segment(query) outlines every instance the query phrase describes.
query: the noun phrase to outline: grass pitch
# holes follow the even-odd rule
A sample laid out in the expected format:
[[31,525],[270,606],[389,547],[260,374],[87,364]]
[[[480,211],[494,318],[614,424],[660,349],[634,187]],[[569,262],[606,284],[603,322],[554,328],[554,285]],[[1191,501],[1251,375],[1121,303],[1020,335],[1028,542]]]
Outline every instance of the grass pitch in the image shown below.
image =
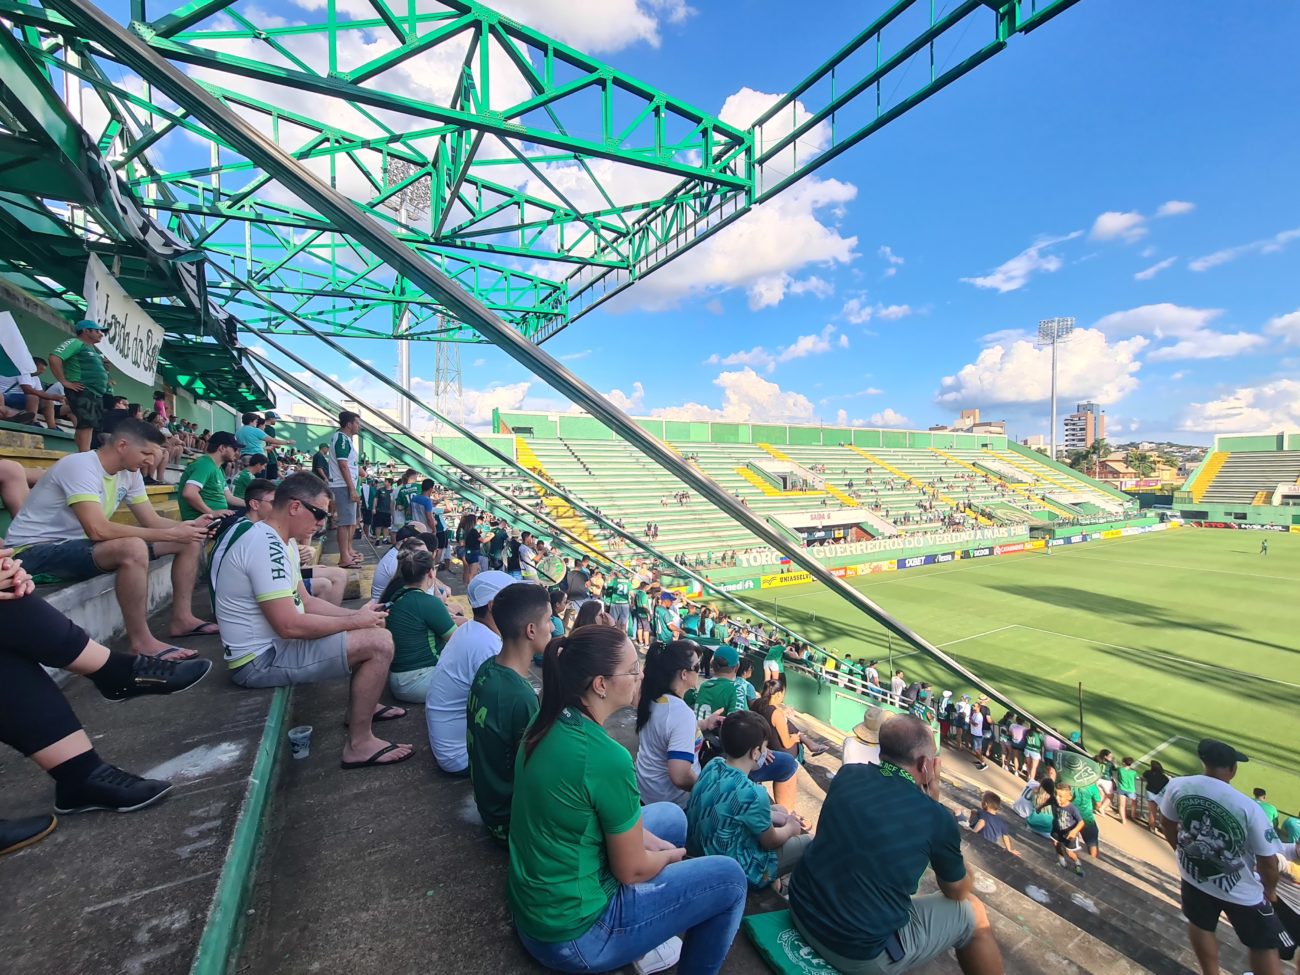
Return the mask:
[[[1244,791],[1263,786],[1280,810],[1300,809],[1300,535],[1183,528],[1164,532],[1055,548],[1051,556],[1036,552],[919,568],[854,580],[850,583],[993,685],[1065,733],[1078,728],[1078,683],[1083,683],[1085,743],[1092,751],[1109,746],[1118,757],[1157,758],[1175,774],[1199,771],[1194,745],[1202,736],[1224,737],[1251,757],[1233,783]],[[747,601],[838,654],[879,659],[884,678],[892,644],[883,630],[818,584],[745,594]],[[940,689],[968,692],[946,668],[892,638],[893,666]],[[1266,537],[1270,554],[1259,554]]]

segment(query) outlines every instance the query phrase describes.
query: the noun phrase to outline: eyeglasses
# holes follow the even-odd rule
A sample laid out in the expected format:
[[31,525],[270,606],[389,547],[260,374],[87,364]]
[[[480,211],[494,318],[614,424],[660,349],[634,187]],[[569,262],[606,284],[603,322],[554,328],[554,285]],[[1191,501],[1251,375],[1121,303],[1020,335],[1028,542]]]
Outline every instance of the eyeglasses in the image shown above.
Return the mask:
[[607,675],[607,677],[628,676],[639,678],[644,676],[642,669],[638,669],[631,671],[618,673]]
[[317,522],[325,521],[328,517],[328,512],[304,501],[298,501],[302,507],[312,513]]

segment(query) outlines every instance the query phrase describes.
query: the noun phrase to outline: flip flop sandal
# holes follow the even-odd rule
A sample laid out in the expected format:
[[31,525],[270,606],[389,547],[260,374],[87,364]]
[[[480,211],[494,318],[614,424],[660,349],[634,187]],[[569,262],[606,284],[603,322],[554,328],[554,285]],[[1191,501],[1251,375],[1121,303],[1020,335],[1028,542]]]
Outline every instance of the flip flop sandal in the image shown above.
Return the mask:
[[[186,648],[173,646],[153,654],[147,654],[141,655],[164,661],[179,662],[195,659],[199,656],[197,652]],[[177,654],[188,654],[188,656],[173,656]]]
[[382,767],[399,764],[412,757],[414,753],[413,749],[401,758],[385,762],[379,761],[383,756],[402,747],[396,743],[391,743],[372,754],[368,759],[357,762],[341,761],[341,768],[347,770],[374,767]]

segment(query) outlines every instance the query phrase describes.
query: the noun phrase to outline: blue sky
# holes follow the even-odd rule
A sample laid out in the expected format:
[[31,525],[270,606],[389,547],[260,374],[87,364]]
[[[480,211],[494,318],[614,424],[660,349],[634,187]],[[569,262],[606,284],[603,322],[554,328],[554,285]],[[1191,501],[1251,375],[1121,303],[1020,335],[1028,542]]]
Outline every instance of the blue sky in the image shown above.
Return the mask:
[[[1243,5],[1229,17],[1211,0],[1085,0],[819,171],[816,176],[718,236],[711,254],[694,251],[550,341],[546,348],[636,413],[920,426],[949,421],[961,407],[979,406],[987,418],[1005,418],[1016,435],[1047,433],[1044,356],[1024,341],[1042,316],[1074,315],[1080,327],[1062,370],[1062,405],[1097,398],[1107,406],[1111,440],[1162,439],[1207,443],[1212,433],[1300,426],[1300,184],[1299,78],[1291,66],[1300,19],[1297,5]],[[511,0],[511,14],[572,41],[635,76],[709,110],[758,111],[762,93],[781,94],[885,4],[815,3],[807,20],[791,22],[791,6],[765,0],[683,6],[680,0],[555,4]],[[568,405],[491,347],[465,347],[462,360],[470,414],[481,420],[491,406],[566,409]],[[388,370],[394,355],[384,344],[357,342],[353,350]],[[433,347],[416,345],[414,372],[432,379]],[[313,352],[314,358],[345,378],[354,372]]]

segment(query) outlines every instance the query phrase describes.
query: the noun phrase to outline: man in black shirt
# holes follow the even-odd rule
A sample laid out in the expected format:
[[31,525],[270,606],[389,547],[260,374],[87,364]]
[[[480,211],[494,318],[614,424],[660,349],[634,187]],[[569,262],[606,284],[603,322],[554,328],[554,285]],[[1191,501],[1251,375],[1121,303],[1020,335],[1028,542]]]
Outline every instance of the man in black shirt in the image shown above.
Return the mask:
[[[983,905],[972,893],[972,881],[962,858],[960,832],[954,817],[939,801],[939,759],[932,729],[917,718],[900,715],[880,726],[880,765],[845,764],[832,782],[823,807],[816,836],[792,876],[789,905],[795,926],[808,944],[843,975],[898,975],[954,948],[965,975],[1002,975],[1002,960]],[[933,869],[941,893],[914,896],[927,866]]]

